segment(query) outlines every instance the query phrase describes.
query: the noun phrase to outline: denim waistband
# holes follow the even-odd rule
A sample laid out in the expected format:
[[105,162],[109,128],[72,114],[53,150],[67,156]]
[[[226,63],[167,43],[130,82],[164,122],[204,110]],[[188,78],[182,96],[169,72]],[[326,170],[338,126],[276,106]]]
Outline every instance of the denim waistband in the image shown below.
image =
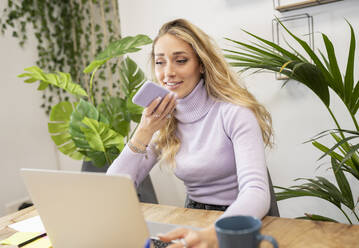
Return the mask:
[[186,208],[201,209],[210,210],[225,211],[228,207],[229,206],[220,205],[206,204],[197,202],[188,198],[187,198],[185,206]]

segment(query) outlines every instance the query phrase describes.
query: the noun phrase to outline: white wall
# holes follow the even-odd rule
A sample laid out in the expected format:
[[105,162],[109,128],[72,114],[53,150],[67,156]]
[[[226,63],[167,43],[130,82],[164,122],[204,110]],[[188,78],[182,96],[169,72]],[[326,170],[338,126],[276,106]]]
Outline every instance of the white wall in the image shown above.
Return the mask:
[[[6,213],[5,206],[10,203],[16,202],[27,197],[27,193],[19,173],[19,169],[24,167],[33,168],[64,169],[80,170],[80,162],[68,159],[63,156],[59,155],[47,131],[47,124],[48,118],[40,107],[41,103],[41,93],[36,90],[38,83],[34,84],[25,84],[22,79],[16,77],[18,74],[23,73],[24,68],[35,65],[37,57],[36,44],[34,39],[29,34],[29,41],[24,50],[18,46],[17,40],[11,37],[11,33],[9,32],[4,36],[0,36],[0,69],[1,79],[0,102],[0,113],[1,117],[0,126],[0,155],[1,159],[0,166],[0,217]],[[0,1],[0,16],[5,5],[6,1]]]
[[[319,32],[326,33],[332,40],[338,54],[339,62],[343,67],[346,58],[350,33],[344,18],[351,22],[358,36],[359,24],[359,2],[355,0],[347,0],[318,7],[313,7],[281,14],[275,11],[271,0],[254,0],[250,1],[228,0],[184,0],[180,1],[158,0],[118,0],[120,12],[121,28],[123,36],[144,33],[154,38],[159,28],[164,22],[177,18],[185,18],[197,25],[214,38],[222,48],[229,48],[229,43],[224,41],[223,37],[228,37],[239,40],[245,40],[249,38],[240,30],[243,29],[259,35],[267,39],[271,39],[271,21],[275,15],[279,17],[303,13],[307,13],[314,16],[315,45],[323,48]],[[268,165],[275,185],[284,186],[294,185],[293,179],[300,177],[306,177],[311,178],[315,175],[326,175],[330,173],[325,170],[329,165],[327,160],[316,162],[320,155],[311,144],[301,144],[321,131],[334,128],[334,124],[322,103],[306,88],[294,82],[281,90],[281,81],[276,81],[273,74],[261,74],[248,77],[245,80],[249,89],[268,109],[272,113],[275,135],[276,147],[268,153]],[[285,217],[294,217],[301,216],[304,212],[325,215],[344,221],[346,220],[337,210],[326,202],[312,198],[299,198],[279,202],[281,215]],[[157,191],[161,191],[160,202],[183,205],[184,188],[177,180],[172,189],[169,185],[171,180],[167,174],[163,174],[156,170],[152,174]],[[353,128],[351,120],[346,115],[342,103],[337,99],[332,99],[332,107],[341,123],[343,128]],[[142,68],[149,72],[149,57],[150,47],[132,56]],[[359,187],[354,185],[356,198],[358,197]],[[325,161],[323,168],[316,171],[316,167]]]

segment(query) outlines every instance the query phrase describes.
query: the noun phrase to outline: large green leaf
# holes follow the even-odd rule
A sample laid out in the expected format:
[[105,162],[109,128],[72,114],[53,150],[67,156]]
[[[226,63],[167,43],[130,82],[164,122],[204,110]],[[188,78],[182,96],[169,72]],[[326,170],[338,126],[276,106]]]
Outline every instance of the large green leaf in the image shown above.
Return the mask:
[[[107,124],[100,122],[96,120],[85,117],[81,122],[87,126],[85,127],[80,127],[85,136],[91,148],[97,151],[101,151],[105,153],[107,148],[114,146],[119,150],[123,150],[122,149],[124,145],[123,138],[120,134],[109,128]],[[111,160],[107,162],[112,162]]]
[[292,77],[298,81],[302,82],[304,84],[312,90],[323,102],[326,106],[329,106],[330,102],[329,88],[321,71],[315,66],[311,64],[302,62],[304,63],[298,63],[294,66],[292,74]]
[[138,90],[142,85],[145,80],[145,76],[143,72],[133,60],[127,57],[121,62],[120,70],[120,74],[123,91],[125,95],[124,98],[118,97],[108,97],[104,99],[102,103],[98,106],[99,112],[106,117],[109,121],[111,128],[125,137],[129,135],[131,121],[139,122],[143,108],[132,103],[132,97]]
[[74,109],[73,105],[69,102],[61,102],[56,105],[52,107],[50,114],[50,120],[48,124],[48,129],[52,139],[55,143],[59,150],[66,155],[74,159],[79,160],[83,159],[84,155],[79,152],[73,141],[69,132],[69,127],[70,117]]
[[142,107],[137,105],[132,102],[132,99],[135,94],[143,84],[146,79],[144,73],[133,60],[128,57],[122,61],[120,74],[121,78],[121,82],[123,83],[123,87],[125,94],[125,104],[124,119],[129,122],[131,121],[138,122],[140,121],[141,116],[143,109]]
[[104,152],[95,150],[93,145],[86,135],[83,130],[89,127],[82,122],[86,118],[95,120],[104,125],[109,125],[109,122],[105,116],[98,112],[96,108],[89,102],[81,100],[72,114],[70,119],[69,130],[71,137],[79,151],[83,154],[93,162],[95,166],[101,167],[110,162],[120,154],[120,150],[115,147],[111,148],[107,155],[107,158]]
[[120,68],[120,74],[121,82],[123,85],[124,92],[126,97],[128,98],[129,97],[133,94],[138,91],[138,90],[142,85],[146,79],[144,73],[138,66],[131,58],[127,56],[121,63]]
[[123,123],[124,121],[128,123],[127,127],[128,125],[129,127],[129,122],[125,120],[124,114],[126,110],[126,104],[125,100],[120,97],[108,97],[103,100],[103,101],[98,107],[99,112],[108,119],[110,126],[110,128],[121,134],[122,136],[126,137],[129,131],[129,128],[123,129]]
[[140,106],[133,103],[132,100],[132,95],[129,99],[128,97],[126,103],[127,111],[132,115],[141,115],[143,111],[143,107]]
[[28,72],[18,75],[18,77],[27,77],[29,78],[24,81],[27,83],[32,83],[38,81],[40,81],[40,85],[38,89],[39,90],[43,90],[50,84],[63,89],[72,94],[80,96],[87,96],[87,94],[85,90],[79,85],[73,82],[69,73],[58,72],[56,73],[46,73],[42,71],[39,67],[35,66],[31,67],[30,67],[23,69]]
[[81,129],[81,127],[86,127],[86,125],[82,123],[82,120],[86,117],[97,120],[99,119],[99,114],[96,108],[90,103],[81,99],[79,103],[76,108],[71,115],[69,126],[69,131],[71,135],[74,142],[81,152],[87,151],[91,150],[91,149],[85,136]]
[[89,160],[91,160],[94,166],[98,167],[102,167],[109,164],[108,160],[109,162],[113,161],[117,158],[120,153],[120,151],[114,146],[107,149],[107,158],[104,153],[105,152],[95,151],[96,150],[86,151],[87,158],[88,156]]
[[106,157],[103,152],[92,150],[85,150],[87,151],[83,151],[92,163],[94,166],[99,167],[99,168],[109,164],[108,163]]
[[140,49],[139,47],[152,43],[152,41],[148,36],[140,34],[134,37],[130,36],[128,36],[119,40],[112,42],[106,47],[104,51],[97,55],[95,60],[93,61],[85,68],[84,73],[89,73],[105,63],[109,60],[115,57],[118,57],[127,53],[131,53],[139,51]]

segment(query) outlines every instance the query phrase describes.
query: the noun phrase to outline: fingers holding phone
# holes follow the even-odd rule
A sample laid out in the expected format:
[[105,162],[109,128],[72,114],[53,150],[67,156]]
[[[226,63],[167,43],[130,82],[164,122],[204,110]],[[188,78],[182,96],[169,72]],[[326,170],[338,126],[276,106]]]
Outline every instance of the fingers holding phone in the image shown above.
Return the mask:
[[176,95],[173,93],[168,93],[163,99],[159,97],[152,101],[144,111],[141,118],[140,124],[133,137],[133,139],[142,144],[148,145],[154,133],[166,125],[167,121],[167,116],[173,112],[175,108],[176,104]]
[[169,93],[162,99],[163,98],[158,98],[151,102],[149,106],[144,110],[141,121],[140,126],[142,127],[146,127],[153,131],[154,132],[158,130],[164,126],[166,124],[168,116],[174,111],[176,103],[176,95],[173,93]]
[[162,119],[166,117],[170,114],[171,114],[174,109],[176,101],[176,97],[175,93],[172,92],[168,94],[165,97],[160,103],[156,102],[158,104],[154,107],[154,109],[152,105],[146,112],[146,114],[150,113],[150,115],[152,115],[157,118]]
[[176,95],[168,89],[150,81],[146,81],[143,85],[135,95],[132,100],[135,104],[145,107],[140,124],[139,129],[143,129],[144,132],[151,136],[156,131],[163,127],[166,123],[168,118],[173,111],[175,107],[176,101]]

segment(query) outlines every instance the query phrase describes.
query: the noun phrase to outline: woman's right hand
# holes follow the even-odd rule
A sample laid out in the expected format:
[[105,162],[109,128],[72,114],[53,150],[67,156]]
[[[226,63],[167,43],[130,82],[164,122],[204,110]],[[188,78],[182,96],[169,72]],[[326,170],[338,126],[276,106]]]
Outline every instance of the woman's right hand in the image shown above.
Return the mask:
[[155,99],[143,112],[140,123],[133,137],[136,141],[147,145],[150,141],[154,133],[164,127],[168,120],[168,116],[174,111],[176,104],[176,97],[175,93],[171,92],[164,97],[163,100],[160,98]]

